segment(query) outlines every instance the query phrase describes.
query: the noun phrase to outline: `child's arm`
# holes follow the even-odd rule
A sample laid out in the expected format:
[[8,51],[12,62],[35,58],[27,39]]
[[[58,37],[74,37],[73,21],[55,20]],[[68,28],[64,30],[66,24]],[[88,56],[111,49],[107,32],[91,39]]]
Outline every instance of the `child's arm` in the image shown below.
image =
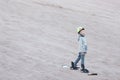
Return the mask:
[[88,50],[86,38],[82,39],[84,40],[83,43],[83,47],[86,52]]

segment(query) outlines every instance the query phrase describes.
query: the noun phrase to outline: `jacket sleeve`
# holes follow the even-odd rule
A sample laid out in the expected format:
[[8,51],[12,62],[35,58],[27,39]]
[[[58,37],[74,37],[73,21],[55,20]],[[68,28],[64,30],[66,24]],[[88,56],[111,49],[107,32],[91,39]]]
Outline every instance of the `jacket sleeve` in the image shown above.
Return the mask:
[[86,38],[83,39],[83,45],[82,43],[84,51],[87,51],[88,50]]
[[85,45],[85,51],[89,50],[88,49],[87,45]]

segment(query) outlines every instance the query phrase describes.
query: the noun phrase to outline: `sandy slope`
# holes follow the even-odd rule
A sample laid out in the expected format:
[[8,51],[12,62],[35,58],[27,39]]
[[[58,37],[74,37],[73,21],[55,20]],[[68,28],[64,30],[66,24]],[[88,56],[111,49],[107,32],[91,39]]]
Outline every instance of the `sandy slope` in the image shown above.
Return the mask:
[[[0,0],[0,38],[1,36],[0,43],[0,80],[120,80],[120,53],[119,55],[120,49],[120,42],[119,44],[120,36],[119,28],[120,22],[120,5],[119,7],[120,1],[118,0],[100,0],[102,1],[94,0],[38,0]],[[85,26],[86,30],[89,49],[88,53],[86,56],[86,67],[92,72],[97,72],[98,76],[91,77],[81,73],[78,71],[71,71],[68,69],[63,69],[61,65],[70,65],[70,61],[75,59],[78,51],[76,28],[81,25]]]

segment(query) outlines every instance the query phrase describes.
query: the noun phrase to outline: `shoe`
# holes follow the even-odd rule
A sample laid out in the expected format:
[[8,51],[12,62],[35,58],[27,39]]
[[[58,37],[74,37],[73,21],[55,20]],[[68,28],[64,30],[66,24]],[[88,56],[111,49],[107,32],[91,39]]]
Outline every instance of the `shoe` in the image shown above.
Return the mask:
[[70,69],[74,70],[78,70],[80,68],[75,66],[74,67],[74,62],[71,61],[71,65]]
[[85,71],[83,70],[85,69],[81,69],[81,72]]
[[84,64],[81,64],[81,65],[82,70],[86,69],[85,68]]
[[89,73],[89,70],[85,69],[81,69],[81,72],[84,73]]
[[74,64],[71,60],[71,67],[69,68],[74,68]]

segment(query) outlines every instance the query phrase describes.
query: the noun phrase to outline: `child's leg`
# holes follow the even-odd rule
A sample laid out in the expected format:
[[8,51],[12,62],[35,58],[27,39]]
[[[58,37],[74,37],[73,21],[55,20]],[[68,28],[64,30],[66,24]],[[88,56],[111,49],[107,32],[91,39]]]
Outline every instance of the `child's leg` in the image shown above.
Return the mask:
[[74,65],[76,67],[78,62],[80,61],[81,57],[81,53],[79,52],[78,58],[75,60]]
[[82,54],[81,57],[81,67],[84,71],[85,67],[84,64],[85,54]]

